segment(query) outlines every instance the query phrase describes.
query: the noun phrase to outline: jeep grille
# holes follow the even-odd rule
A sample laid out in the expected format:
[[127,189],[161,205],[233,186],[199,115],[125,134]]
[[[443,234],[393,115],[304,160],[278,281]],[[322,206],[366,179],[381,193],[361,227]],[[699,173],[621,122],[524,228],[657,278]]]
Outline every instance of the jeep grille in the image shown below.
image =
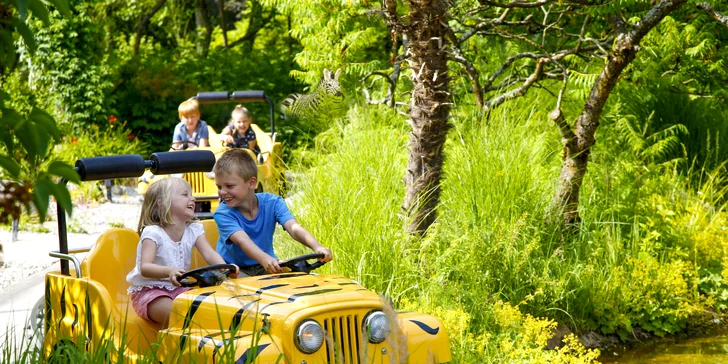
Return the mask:
[[191,186],[193,194],[204,194],[205,192],[204,173],[200,172],[195,173],[185,173],[183,177]]
[[346,316],[327,318],[323,320],[323,326],[326,337],[325,343],[326,347],[327,363],[360,364],[360,342],[362,334],[359,325],[359,319],[358,315],[350,315]]

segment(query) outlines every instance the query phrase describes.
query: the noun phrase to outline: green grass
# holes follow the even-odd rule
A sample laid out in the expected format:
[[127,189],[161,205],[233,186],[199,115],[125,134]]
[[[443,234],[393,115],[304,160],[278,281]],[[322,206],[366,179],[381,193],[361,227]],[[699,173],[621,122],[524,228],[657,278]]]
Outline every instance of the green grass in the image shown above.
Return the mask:
[[[696,168],[687,172],[670,163],[642,163],[610,145],[596,144],[582,190],[580,210],[583,220],[577,232],[566,232],[550,223],[549,210],[561,164],[561,147],[557,131],[542,111],[550,107],[535,97],[517,100],[497,110],[487,120],[468,108],[459,110],[445,147],[446,161],[438,220],[423,240],[405,235],[401,207],[404,196],[403,176],[407,158],[408,128],[402,116],[382,107],[355,108],[349,112],[348,123],[340,123],[324,134],[316,150],[310,152],[292,209],[301,223],[334,252],[335,260],[322,269],[357,279],[365,286],[393,299],[397,305],[444,316],[445,323],[457,327],[450,332],[457,362],[498,360],[505,353],[496,344],[505,337],[528,335],[523,327],[503,331],[496,328],[501,317],[493,308],[501,300],[518,306],[522,312],[567,324],[574,329],[624,335],[634,326],[643,326],[660,335],[685,329],[685,317],[705,306],[705,294],[693,288],[654,306],[645,300],[671,290],[682,292],[681,287],[697,287],[697,267],[717,263],[700,254],[698,231],[727,220],[719,203],[725,195],[725,181],[715,181],[721,171]],[[292,256],[304,250],[285,237],[281,256]],[[653,283],[646,273],[665,276],[666,282]],[[702,204],[716,207],[701,210]],[[680,198],[688,202],[673,205]]]

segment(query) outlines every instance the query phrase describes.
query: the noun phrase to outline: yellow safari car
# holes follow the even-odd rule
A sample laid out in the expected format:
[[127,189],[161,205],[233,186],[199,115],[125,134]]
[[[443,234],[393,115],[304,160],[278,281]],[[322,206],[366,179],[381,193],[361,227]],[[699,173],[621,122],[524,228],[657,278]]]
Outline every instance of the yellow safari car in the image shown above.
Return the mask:
[[[250,124],[255,133],[260,153],[256,156],[253,151],[246,149],[258,162],[258,181],[257,192],[269,192],[284,196],[286,187],[285,165],[282,158],[282,143],[276,140],[274,117],[274,106],[272,100],[262,91],[236,91],[232,92],[200,92],[195,97],[200,104],[227,102],[268,102],[270,110],[270,133],[265,133],[258,124]],[[200,219],[210,219],[219,204],[213,172],[196,172],[194,173],[185,173],[178,176],[190,182],[196,201],[195,215]],[[214,152],[216,159],[228,149],[218,134],[212,127],[208,126],[210,147],[199,147],[178,152],[182,153],[192,150],[208,150]],[[138,191],[142,196],[151,184],[169,175],[156,175],[150,172],[146,172],[139,178]]]
[[[193,269],[181,277],[182,284],[197,287],[174,299],[169,328],[164,329],[137,316],[127,294],[126,274],[134,268],[139,237],[132,229],[111,229],[100,236],[81,263],[69,253],[65,238],[65,217],[59,208],[59,232],[60,250],[50,254],[61,259],[61,271],[46,274],[42,353],[47,359],[64,361],[62,348],[70,342],[92,353],[106,350],[106,360],[130,362],[146,361],[205,363],[403,363],[442,363],[452,361],[446,327],[437,318],[421,313],[395,311],[388,302],[355,281],[339,275],[315,274],[310,272],[323,263],[308,263],[319,255],[301,256],[280,264],[291,269],[289,273],[230,279],[226,276],[233,271],[229,265],[204,266],[203,258],[195,251],[192,262]],[[138,156],[97,157],[79,160],[76,165],[82,181],[140,176],[146,165],[156,169],[155,174],[205,172],[212,168],[214,158],[211,151],[192,151],[184,153],[156,153],[149,162]],[[214,220],[203,220],[208,242],[214,246],[219,238]],[[117,162],[129,165],[123,174],[109,166]],[[69,271],[69,261],[75,265],[75,272]]]

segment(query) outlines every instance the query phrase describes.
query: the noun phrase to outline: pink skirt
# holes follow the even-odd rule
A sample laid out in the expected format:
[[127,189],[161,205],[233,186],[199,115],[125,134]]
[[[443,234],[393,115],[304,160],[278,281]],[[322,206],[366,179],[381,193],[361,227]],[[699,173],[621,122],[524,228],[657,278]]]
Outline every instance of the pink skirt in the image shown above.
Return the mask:
[[169,290],[164,288],[154,287],[145,287],[139,291],[131,293],[132,305],[138,316],[146,320],[153,321],[148,317],[147,308],[149,304],[158,298],[163,297],[168,297],[173,300],[179,295],[192,289],[193,288],[181,287],[177,287],[173,290]]

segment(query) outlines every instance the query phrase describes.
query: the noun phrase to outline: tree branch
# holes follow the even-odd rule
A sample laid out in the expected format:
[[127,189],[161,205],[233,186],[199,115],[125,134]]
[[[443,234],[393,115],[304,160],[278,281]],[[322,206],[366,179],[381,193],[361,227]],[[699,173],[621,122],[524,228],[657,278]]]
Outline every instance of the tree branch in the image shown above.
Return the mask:
[[509,92],[495,98],[487,101],[483,107],[484,111],[487,111],[493,107],[499,106],[506,101],[522,96],[539,78],[543,70],[543,66],[545,62],[548,62],[548,59],[541,58],[537,60],[536,67],[534,71],[526,80],[521,86]]
[[704,2],[699,4],[696,6],[704,11],[714,19],[728,27],[728,16],[725,15],[719,12],[712,8],[712,6],[706,2]]
[[152,9],[146,14],[144,16],[137,26],[136,29],[136,34],[133,51],[133,55],[137,55],[139,50],[141,39],[151,18],[159,11],[164,4],[165,4],[166,0],[158,0]]

